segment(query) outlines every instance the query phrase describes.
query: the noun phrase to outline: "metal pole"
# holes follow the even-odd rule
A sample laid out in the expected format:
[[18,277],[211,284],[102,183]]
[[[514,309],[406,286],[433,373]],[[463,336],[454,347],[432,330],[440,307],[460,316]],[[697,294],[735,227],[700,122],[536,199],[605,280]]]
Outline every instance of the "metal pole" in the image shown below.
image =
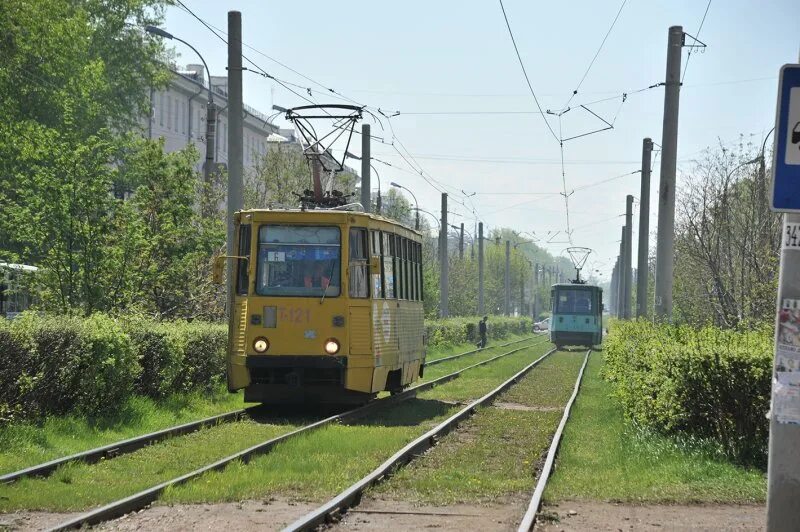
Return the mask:
[[623,316],[624,319],[630,319],[632,315],[631,309],[632,283],[633,285],[632,272],[632,219],[633,199],[633,195],[626,195],[626,214],[625,218],[626,222],[625,229],[624,268],[625,282]]
[[641,179],[640,200],[637,271],[637,280],[636,284],[637,290],[637,311],[636,316],[646,318],[648,313],[649,268],[648,264],[649,246],[649,222],[651,155],[653,146],[651,138],[644,138],[642,146],[642,158]]
[[449,269],[448,244],[447,229],[448,231],[447,214],[447,203],[448,197],[447,193],[442,193],[441,200],[441,216],[440,239],[440,317],[445,318],[449,316],[449,309],[448,305],[449,295]]
[[482,316],[484,313],[484,250],[483,227],[483,222],[480,222],[478,226],[478,305],[478,315]]
[[362,130],[361,169],[361,203],[365,213],[370,213],[372,209],[371,206],[371,145],[370,124],[362,124]]
[[[787,213],[783,215],[782,243],[777,300],[775,335],[775,351],[773,371],[768,459],[767,530],[771,532],[796,530],[800,515],[800,507],[797,503],[800,498],[800,449],[797,444],[800,439],[800,425],[779,419],[776,414],[779,410],[786,410],[790,413],[798,408],[798,399],[788,394],[793,387],[788,384],[783,384],[783,395],[778,387],[778,373],[779,353],[798,356],[789,349],[779,347],[781,328],[781,308],[793,307],[797,308],[800,291],[800,261],[794,260],[797,256],[796,248],[786,248],[787,240],[783,236],[787,234],[787,229],[800,225],[800,213]],[[775,140],[774,157],[784,157],[777,150],[779,132],[775,130]],[[762,147],[762,183],[766,183],[764,156],[764,150]]]
[[511,299],[510,289],[510,241],[506,239],[505,254],[505,276],[504,280],[505,294],[505,303],[504,314],[509,317],[510,313],[510,297]]
[[459,258],[463,260],[464,244],[464,224],[463,221],[460,225],[459,244]]
[[681,63],[681,54],[684,36],[681,25],[669,27],[662,139],[662,155],[661,159],[657,240],[655,292],[655,314],[658,319],[670,321],[672,317],[673,267],[674,259],[674,223],[677,145]]
[[[228,162],[227,227],[227,253],[230,257],[235,254],[234,214],[242,209],[243,199],[242,191],[243,185],[243,112],[242,89],[241,13],[237,11],[228,11],[228,126],[228,143],[229,147]],[[229,259],[227,263],[228,297],[228,314],[232,312],[234,300],[234,261]]]

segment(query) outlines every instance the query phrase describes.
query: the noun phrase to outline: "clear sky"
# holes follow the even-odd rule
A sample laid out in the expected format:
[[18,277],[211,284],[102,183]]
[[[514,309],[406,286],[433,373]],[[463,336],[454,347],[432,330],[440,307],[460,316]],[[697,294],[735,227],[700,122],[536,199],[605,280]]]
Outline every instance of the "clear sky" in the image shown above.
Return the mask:
[[[390,120],[396,136],[426,173],[444,186],[454,201],[451,207],[471,229],[474,224],[473,207],[488,229],[505,226],[561,242],[566,227],[559,145],[549,132],[527,88],[497,0],[425,1],[307,0],[303,2],[183,0],[199,17],[226,31],[228,10],[242,11],[245,55],[278,79],[311,88],[313,98],[320,103],[344,103],[326,94],[315,81],[365,105],[401,114]],[[681,93],[677,172],[692,170],[692,162],[708,145],[736,143],[740,134],[758,145],[774,123],[778,67],[797,60],[800,47],[800,0],[713,0],[698,39],[709,45],[704,53],[692,53]],[[642,139],[649,136],[660,145],[664,88],[631,93],[664,80],[668,26],[681,24],[686,32],[696,36],[708,0],[628,0],[572,105],[630,93],[624,105],[621,97],[588,107],[614,125],[614,129],[564,143],[566,191],[640,169]],[[622,4],[622,0],[503,1],[535,93],[545,109],[561,109],[580,81]],[[638,173],[580,190],[569,196],[573,244],[595,249],[590,261],[607,279],[617,254],[626,194],[640,195]],[[183,9],[176,7],[168,9],[165,28],[197,47],[208,62],[213,75],[225,75],[227,47]],[[407,166],[392,146],[373,142],[372,155],[394,166],[377,165],[385,192],[391,180],[412,188],[422,208],[438,212],[441,194]],[[268,114],[273,103],[287,108],[307,103],[270,80],[245,72],[244,102]],[[562,116],[562,138],[591,131],[603,123],[578,108]],[[651,248],[656,228],[659,161],[652,172],[651,217]],[[196,63],[193,52],[177,42],[178,63]],[[386,118],[383,129],[373,122],[372,133],[392,142]],[[560,254],[567,244],[544,244],[551,253]],[[355,138],[350,152],[360,153],[360,138]],[[552,128],[558,133],[559,121],[550,116]],[[682,65],[686,65],[688,49],[684,48]],[[475,195],[465,200],[461,191]],[[313,80],[306,79],[276,61]]]

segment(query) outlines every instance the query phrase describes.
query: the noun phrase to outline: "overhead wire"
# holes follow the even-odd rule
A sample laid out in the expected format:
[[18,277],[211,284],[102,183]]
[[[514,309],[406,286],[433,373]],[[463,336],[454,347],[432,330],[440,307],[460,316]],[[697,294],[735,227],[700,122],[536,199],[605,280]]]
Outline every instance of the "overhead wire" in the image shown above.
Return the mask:
[[623,0],[611,24],[595,54],[590,62],[581,79],[566,103],[562,108],[563,109],[567,108],[575,95],[577,95],[580,88],[585,80],[603,48],[608,38],[615,26],[626,4],[627,0]]
[[[699,26],[696,37],[693,38],[698,41],[705,20],[707,16],[710,6],[712,0],[708,0],[707,5]],[[681,84],[682,84],[686,74],[691,56],[695,48],[690,48],[687,57],[686,63],[684,67],[684,71],[681,77]]]
[[538,109],[548,129],[556,141],[560,142],[559,138],[556,134],[546,117],[538,100],[523,62],[506,12],[502,0],[499,0],[500,5],[506,25],[510,37],[519,63],[526,81],[528,87]]

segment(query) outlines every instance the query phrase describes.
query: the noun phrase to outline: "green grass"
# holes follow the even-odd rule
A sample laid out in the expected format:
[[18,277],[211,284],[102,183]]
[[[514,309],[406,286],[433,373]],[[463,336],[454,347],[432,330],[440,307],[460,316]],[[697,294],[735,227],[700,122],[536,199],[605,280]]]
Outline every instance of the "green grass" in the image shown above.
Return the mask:
[[62,511],[79,510],[111,501],[131,494],[205,465],[239,450],[289,431],[297,425],[290,423],[261,424],[250,420],[218,426],[166,441],[117,458],[90,465],[79,463],[68,464],[58,469],[51,477],[44,479],[22,479],[14,483],[0,486],[0,513],[21,509],[37,509]]
[[643,432],[625,423],[621,407],[611,395],[612,387],[599,376],[603,363],[601,354],[593,354],[579,395],[566,428],[558,461],[558,466],[545,494],[546,501],[551,503],[561,500],[604,500],[643,503],[675,503],[708,502],[739,503],[764,502],[766,495],[766,480],[762,471],[740,468],[723,459],[713,449],[696,444],[680,443],[662,436]]
[[[51,417],[39,422],[23,422],[0,427],[0,474],[14,471],[53,459],[169,427],[244,407],[241,394],[230,394],[221,388],[211,395],[198,394],[177,395],[159,402],[143,397],[133,397],[115,414],[99,419],[92,419],[80,416]],[[440,364],[449,371],[438,373],[443,374],[472,363],[499,351],[488,348],[483,352],[456,361]],[[430,350],[429,357],[431,360],[475,349],[473,343]],[[512,336],[506,339],[498,340],[496,344],[523,338],[523,336]]]
[[17,423],[0,428],[0,473],[7,473],[49,460],[194,420],[244,407],[241,394],[230,394],[222,388],[212,394],[193,394],[174,396],[159,402],[143,397],[132,397],[117,414],[100,419],[93,419],[77,416],[51,417],[39,423]]
[[278,494],[303,500],[319,500],[333,496],[368,473],[406,444],[457,411],[457,407],[440,399],[448,396],[447,390],[459,384],[458,397],[475,398],[485,393],[487,387],[494,387],[546,351],[549,345],[542,344],[480,368],[469,371],[455,381],[440,386],[435,389],[440,398],[426,393],[346,426],[330,426],[281,444],[267,455],[252,460],[249,465],[234,465],[221,472],[210,473],[197,481],[170,490],[162,499],[167,502],[232,501]]
[[569,397],[583,357],[575,353],[558,352],[545,360],[519,383],[496,400],[500,402],[542,409],[544,411],[509,410],[491,407],[481,409],[476,416],[449,435],[434,449],[397,473],[390,481],[378,487],[377,492],[383,497],[429,504],[479,503],[495,501],[514,493],[530,493],[534,486],[537,464],[549,445],[551,436],[561,417],[561,410]]
[[[347,426],[330,426],[279,445],[270,454],[254,459],[249,465],[233,464],[222,472],[207,475],[167,494],[167,501],[227,501],[279,492],[305,498],[316,498],[332,495],[370,471],[403,445],[455,411],[456,406],[428,398],[420,398],[405,402]],[[300,418],[286,422],[259,423],[252,421],[225,424],[173,439],[95,465],[73,464],[60,468],[50,479],[25,479],[13,484],[0,487],[0,512],[23,509],[76,510],[102,504],[175,477],[239,450],[287,432],[307,421]],[[505,369],[494,373],[494,387],[547,349],[542,345],[504,358]],[[487,378],[480,369],[468,371],[460,380],[473,383],[476,398],[481,392]]]
[[[426,356],[428,362],[441,358],[466,352],[476,350],[476,344],[470,342],[451,346],[445,346],[429,349]],[[508,337],[500,339],[491,339],[484,351],[497,348],[500,345],[519,340],[532,337],[531,335],[509,335]]]

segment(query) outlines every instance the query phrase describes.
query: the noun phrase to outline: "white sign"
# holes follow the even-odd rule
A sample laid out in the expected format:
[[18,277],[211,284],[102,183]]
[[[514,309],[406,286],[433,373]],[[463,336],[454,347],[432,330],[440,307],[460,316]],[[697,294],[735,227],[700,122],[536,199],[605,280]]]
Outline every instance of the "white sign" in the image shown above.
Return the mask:
[[790,99],[789,104],[788,119],[784,126],[787,128],[786,135],[785,165],[800,165],[800,87],[795,87],[790,90]]
[[783,249],[800,250],[800,224],[796,223],[787,223],[784,228],[783,237]]

